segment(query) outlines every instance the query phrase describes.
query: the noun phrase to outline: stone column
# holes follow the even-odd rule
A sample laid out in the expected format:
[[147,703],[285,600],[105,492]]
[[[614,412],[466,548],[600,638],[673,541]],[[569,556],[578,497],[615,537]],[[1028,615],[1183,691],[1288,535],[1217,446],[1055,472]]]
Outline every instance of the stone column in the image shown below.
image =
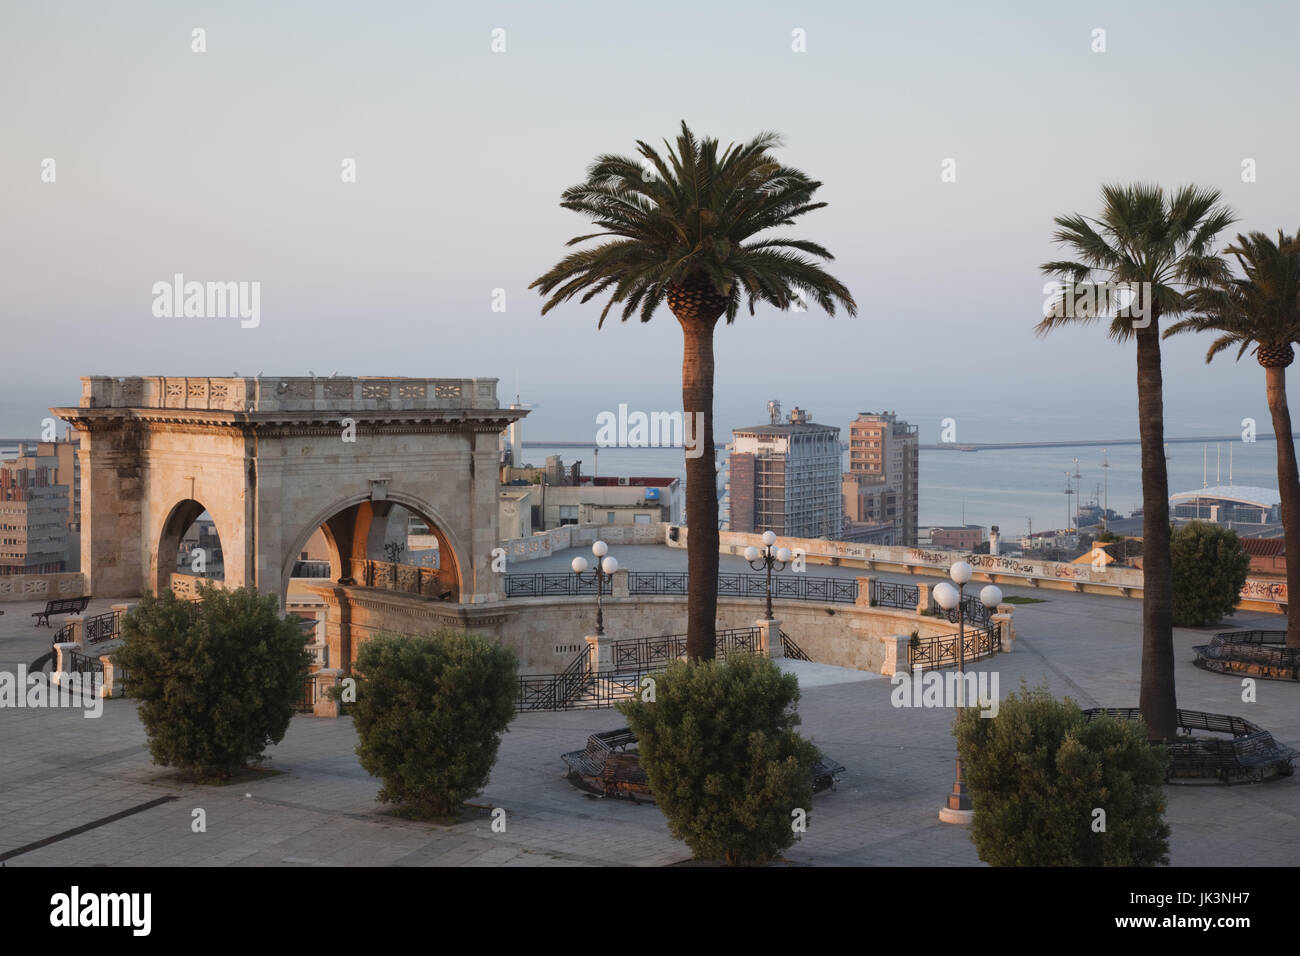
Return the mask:
[[1015,630],[1013,621],[1014,605],[1006,604],[998,604],[996,612],[991,619],[996,626],[1000,626],[1001,642],[1001,652],[1010,653],[1013,649],[1015,637]]
[[916,610],[916,614],[925,614],[929,611],[931,604],[931,585],[922,583],[918,585],[918,600]]
[[322,668],[312,675],[315,685],[313,715],[319,717],[337,718],[339,714],[339,702],[331,696],[330,691],[341,683],[342,670],[335,668]]
[[629,571],[620,568],[612,575],[610,597],[620,597],[625,598],[630,596],[629,589]]
[[588,647],[590,666],[593,673],[609,673],[614,671],[614,666],[612,646],[613,640],[608,634],[602,635],[591,634],[584,637]]
[[773,620],[761,619],[756,621],[754,625],[759,631],[759,639],[761,652],[774,659],[784,657],[784,649],[780,634],[780,620]]
[[[69,674],[70,655],[74,652],[79,652],[83,649],[80,644],[69,642],[62,642],[54,644],[55,655],[54,670],[50,679],[51,684],[62,685],[61,675]],[[25,688],[18,691],[25,693]]]
[[875,580],[873,576],[857,576],[858,591],[857,594],[856,605],[861,606],[870,606],[875,598],[875,593],[874,588]]
[[116,666],[111,655],[104,655],[99,658],[103,666],[103,683],[99,691],[99,696],[106,698],[119,697],[125,696],[125,671]]
[[77,615],[70,615],[65,618],[65,624],[71,628],[70,643],[74,643],[80,647],[84,647],[84,616],[79,614]]
[[911,670],[909,654],[910,635],[886,635],[879,638],[883,646],[884,657],[880,673],[885,676],[892,676],[896,674],[910,674]]

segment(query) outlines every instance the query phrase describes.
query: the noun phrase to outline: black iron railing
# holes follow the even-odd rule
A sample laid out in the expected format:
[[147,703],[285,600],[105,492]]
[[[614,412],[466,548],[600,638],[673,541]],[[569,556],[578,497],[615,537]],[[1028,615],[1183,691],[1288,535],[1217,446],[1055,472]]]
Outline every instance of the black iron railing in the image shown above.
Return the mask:
[[782,630],[780,633],[784,652],[786,657],[797,660],[811,662],[811,658]]
[[520,676],[516,707],[517,711],[558,710],[571,709],[576,706],[591,680],[589,652],[585,647],[565,670],[559,674],[529,675]]
[[83,641],[87,644],[101,643],[119,637],[121,625],[119,612],[110,611],[105,613],[86,618],[83,622]]
[[628,572],[629,594],[636,595],[644,594],[653,595],[686,595],[688,591],[688,576],[686,572]]
[[537,597],[557,595],[594,595],[598,592],[595,578],[581,578],[573,573],[535,573],[533,574],[506,574],[505,579],[505,594],[507,598],[516,597]]
[[1239,673],[1274,679],[1300,680],[1300,648],[1285,647],[1286,632],[1281,630],[1251,630],[1220,633],[1212,637],[1209,644],[1192,648],[1196,654],[1194,664],[1203,669],[1227,673]]
[[963,651],[964,662],[978,661],[998,653],[1001,648],[1000,629],[992,626],[966,627],[964,644],[959,643],[959,635],[955,633],[924,638],[914,638],[909,646],[909,664],[915,669],[957,666],[960,646]]
[[[790,574],[774,576],[772,597],[777,598],[842,603],[855,603],[857,599],[857,579]],[[537,574],[506,574],[505,597],[532,597],[554,595],[595,595],[596,589],[595,581],[580,581],[575,574]],[[667,595],[684,596],[689,593],[689,580],[687,572],[628,572],[628,590],[630,595]],[[719,573],[717,593],[721,596],[765,597],[767,593],[766,574]]]
[[882,607],[915,610],[919,603],[919,586],[878,581],[874,583],[873,596],[873,604]]

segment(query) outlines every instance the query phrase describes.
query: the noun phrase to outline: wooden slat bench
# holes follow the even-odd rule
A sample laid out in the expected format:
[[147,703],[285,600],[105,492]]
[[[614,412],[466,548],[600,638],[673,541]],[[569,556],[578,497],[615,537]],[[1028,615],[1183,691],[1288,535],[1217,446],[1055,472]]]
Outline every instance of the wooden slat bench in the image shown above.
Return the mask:
[[35,626],[50,626],[49,617],[55,614],[80,614],[86,609],[91,599],[88,595],[84,597],[47,600],[44,610],[33,612],[32,616],[37,618]]

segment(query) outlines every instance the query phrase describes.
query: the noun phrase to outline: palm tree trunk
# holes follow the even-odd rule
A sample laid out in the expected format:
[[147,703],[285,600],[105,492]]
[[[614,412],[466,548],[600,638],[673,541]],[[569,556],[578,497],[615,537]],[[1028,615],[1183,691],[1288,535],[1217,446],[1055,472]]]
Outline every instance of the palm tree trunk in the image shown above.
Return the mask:
[[1157,311],[1154,307],[1149,328],[1137,330],[1137,384],[1142,467],[1143,509],[1143,643],[1139,707],[1151,741],[1172,740],[1176,733],[1176,705],[1172,627],[1172,575],[1167,470],[1164,448],[1162,377]]
[[1288,598],[1287,627],[1287,647],[1300,649],[1300,600],[1292,600],[1292,595],[1300,596],[1300,478],[1286,393],[1285,366],[1266,367],[1267,404],[1271,414],[1277,448],[1277,473],[1285,542]]
[[687,450],[685,465],[687,478],[686,501],[688,537],[688,621],[686,650],[688,661],[712,660],[715,656],[719,548],[717,480],[713,430],[713,390],[714,370],[713,333],[718,317],[679,317],[684,336],[684,355],[682,373],[683,414],[692,423],[700,423],[703,427],[692,430],[697,446]]

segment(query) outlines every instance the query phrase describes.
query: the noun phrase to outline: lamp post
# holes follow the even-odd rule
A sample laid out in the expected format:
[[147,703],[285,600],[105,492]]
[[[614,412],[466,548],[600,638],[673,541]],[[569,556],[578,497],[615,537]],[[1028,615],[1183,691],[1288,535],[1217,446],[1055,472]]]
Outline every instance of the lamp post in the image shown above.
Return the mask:
[[[956,706],[960,709],[965,707],[964,658],[965,641],[964,628],[965,607],[963,599],[964,585],[970,581],[973,570],[966,561],[957,561],[950,568],[950,578],[957,586],[944,581],[933,589],[934,599],[947,611],[957,610],[959,627],[957,646],[958,677]],[[940,812],[940,821],[956,823],[969,823],[973,814],[969,796],[965,788],[960,751],[956,757],[954,786],[945,806]],[[1002,600],[1002,591],[994,585],[989,585],[981,590],[979,597],[984,607],[992,609]]]
[[[596,636],[604,636],[603,619],[603,583],[606,577],[612,578],[618,567],[618,561],[608,553],[608,545],[602,540],[596,540],[592,546],[592,551],[597,560],[592,573],[597,584],[597,611]],[[587,572],[589,567],[587,560],[579,555],[572,560],[571,567],[581,583],[583,574]]]
[[766,620],[770,621],[774,620],[772,604],[772,572],[775,565],[777,571],[784,570],[792,556],[788,548],[773,549],[777,536],[770,530],[763,533],[762,540],[765,546],[762,551],[751,545],[745,549],[744,556],[754,570],[766,569]]

